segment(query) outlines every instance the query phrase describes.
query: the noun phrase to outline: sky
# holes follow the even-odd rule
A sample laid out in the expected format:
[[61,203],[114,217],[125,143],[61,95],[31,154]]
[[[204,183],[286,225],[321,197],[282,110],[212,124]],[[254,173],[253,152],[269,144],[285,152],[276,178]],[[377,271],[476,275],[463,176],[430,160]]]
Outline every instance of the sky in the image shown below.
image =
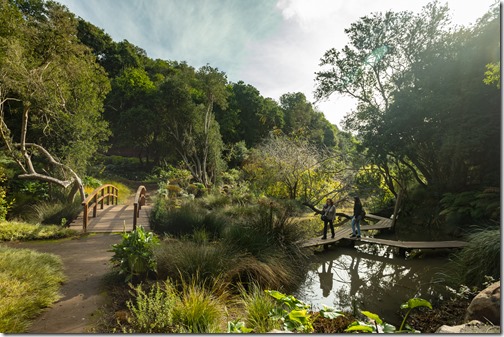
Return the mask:
[[[286,93],[302,92],[330,122],[341,128],[343,117],[356,106],[356,101],[351,98],[335,93],[323,102],[315,102],[313,95],[316,86],[315,73],[321,70],[319,63],[324,53],[331,48],[341,49],[349,42],[344,30],[361,17],[377,12],[410,10],[418,13],[429,0],[202,0],[55,0],[67,7],[71,12],[105,31],[116,42],[125,40],[145,50],[149,58],[176,61],[185,61],[191,66],[198,68],[207,64],[225,72],[229,81],[234,82],[242,81],[255,87],[265,97],[270,97],[278,101],[280,96]],[[466,26],[475,23],[477,19],[487,12],[495,0],[441,0],[442,5],[448,3],[453,24]]]

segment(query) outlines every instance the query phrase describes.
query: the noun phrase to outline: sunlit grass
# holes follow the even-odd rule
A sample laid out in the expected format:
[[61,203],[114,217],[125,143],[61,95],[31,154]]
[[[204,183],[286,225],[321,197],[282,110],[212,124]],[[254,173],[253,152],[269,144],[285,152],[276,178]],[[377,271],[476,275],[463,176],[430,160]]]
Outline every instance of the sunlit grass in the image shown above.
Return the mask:
[[[112,180],[102,180],[102,184],[110,184],[115,186],[118,190],[118,204],[124,204],[128,202],[132,197],[136,191],[134,191],[124,184],[118,181]],[[84,190],[87,197],[88,196],[97,188],[89,186],[85,186]],[[112,199],[110,199],[111,201],[112,203]]]
[[275,302],[270,295],[266,294],[256,283],[252,283],[248,290],[243,287],[240,288],[240,293],[244,307],[246,319],[245,322],[247,327],[252,328],[254,333],[266,333],[274,329],[280,329],[280,322],[273,320],[269,317],[269,313],[275,308]]
[[30,224],[22,222],[12,222],[4,221],[0,223],[0,241],[17,241],[51,239],[70,237],[79,234],[74,230],[54,225],[50,225]]
[[13,249],[0,246],[0,331],[4,333],[21,333],[26,332],[31,319],[41,312],[43,308],[48,306],[59,298],[58,291],[60,284],[64,279],[62,263],[59,257],[52,254],[40,253],[26,249]]
[[212,292],[212,289],[201,285],[197,280],[189,282],[183,282],[180,300],[172,311],[173,319],[179,326],[179,332],[184,333],[213,333],[225,331],[225,322],[223,315],[225,307],[223,301]]

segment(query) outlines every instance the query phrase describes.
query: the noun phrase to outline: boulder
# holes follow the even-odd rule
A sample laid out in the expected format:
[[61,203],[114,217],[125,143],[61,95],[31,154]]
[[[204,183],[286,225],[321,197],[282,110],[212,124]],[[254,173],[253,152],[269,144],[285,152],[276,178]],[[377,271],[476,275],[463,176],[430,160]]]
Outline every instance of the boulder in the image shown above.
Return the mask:
[[500,333],[500,327],[482,323],[482,322],[476,320],[456,326],[452,326],[444,325],[437,329],[435,333],[443,333],[441,334],[450,333],[464,333],[468,334],[485,333],[490,333],[495,334]]
[[500,325],[500,281],[494,283],[479,293],[471,302],[467,310],[465,318],[466,322],[474,320],[478,320],[482,322],[489,323],[496,325]]

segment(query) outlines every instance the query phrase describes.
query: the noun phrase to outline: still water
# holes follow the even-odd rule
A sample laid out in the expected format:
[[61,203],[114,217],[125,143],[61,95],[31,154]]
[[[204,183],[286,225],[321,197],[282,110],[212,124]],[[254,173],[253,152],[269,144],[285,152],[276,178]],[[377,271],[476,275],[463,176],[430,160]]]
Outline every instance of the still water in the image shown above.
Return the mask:
[[311,305],[314,311],[322,308],[323,304],[343,311],[356,312],[356,310],[365,310],[379,315],[384,321],[398,326],[402,319],[400,305],[413,297],[419,297],[434,302],[447,294],[438,274],[448,262],[448,256],[424,256],[420,258],[407,258],[397,255],[395,248],[369,244],[361,243],[351,247],[333,247],[313,256],[311,266],[305,281],[300,288],[294,295],[299,299]]

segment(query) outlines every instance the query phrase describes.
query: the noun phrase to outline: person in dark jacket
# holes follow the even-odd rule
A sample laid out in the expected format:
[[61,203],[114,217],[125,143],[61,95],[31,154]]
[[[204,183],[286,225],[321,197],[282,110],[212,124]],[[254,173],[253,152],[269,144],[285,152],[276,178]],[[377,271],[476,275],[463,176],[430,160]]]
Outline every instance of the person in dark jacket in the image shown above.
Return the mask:
[[324,217],[323,219],[324,223],[324,231],[322,239],[327,239],[327,234],[328,226],[331,226],[330,227],[333,239],[335,236],[335,234],[333,222],[335,218],[336,208],[336,207],[333,202],[332,199],[328,198],[326,202],[326,205],[324,205],[322,213]]
[[[354,211],[351,224],[352,229],[352,233],[351,237],[354,237],[361,238],[360,224],[360,220],[362,219],[363,208],[359,197],[355,195],[354,200]],[[356,231],[357,228],[357,233]]]

